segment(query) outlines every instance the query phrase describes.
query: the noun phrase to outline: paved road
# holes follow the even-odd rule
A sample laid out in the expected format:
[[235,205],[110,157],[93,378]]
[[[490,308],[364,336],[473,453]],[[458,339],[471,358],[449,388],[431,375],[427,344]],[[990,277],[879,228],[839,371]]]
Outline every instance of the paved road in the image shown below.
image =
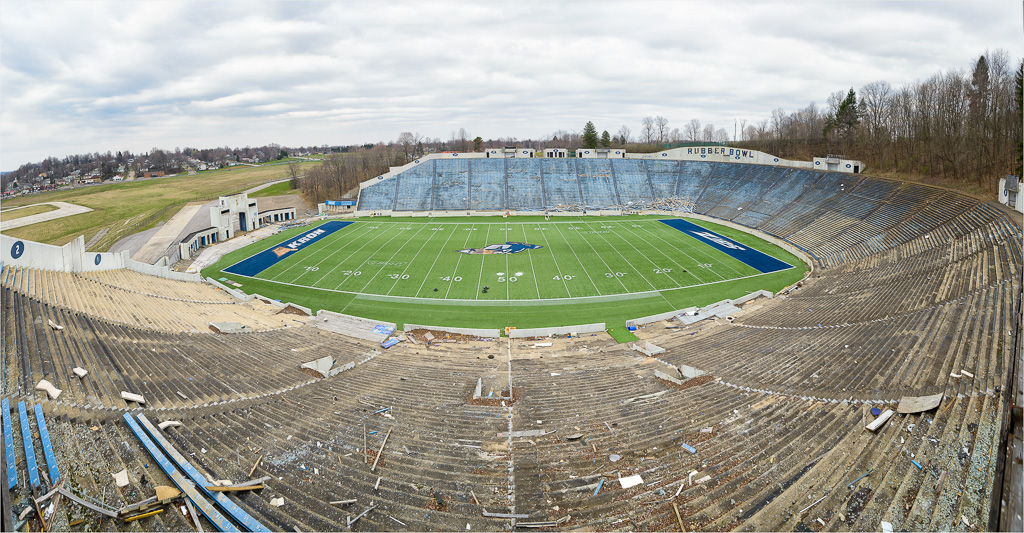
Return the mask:
[[0,214],[0,231],[12,229],[29,225],[93,211],[93,209],[87,207],[64,202],[46,202],[34,205],[54,205],[58,210],[27,216],[7,221],[2,221],[2,214]]

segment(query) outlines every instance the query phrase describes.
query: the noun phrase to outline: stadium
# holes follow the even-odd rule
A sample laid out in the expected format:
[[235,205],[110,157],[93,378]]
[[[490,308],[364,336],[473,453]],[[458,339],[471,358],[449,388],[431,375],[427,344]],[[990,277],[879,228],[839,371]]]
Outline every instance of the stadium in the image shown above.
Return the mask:
[[726,147],[633,154],[602,149],[570,158],[518,149],[432,154],[362,184],[355,205],[324,205],[313,219],[273,223],[259,241],[231,246],[199,275],[184,275],[107,253],[86,254],[80,242],[58,248],[2,235],[4,465],[15,516],[63,497],[71,503],[28,528],[66,530],[460,530],[764,530],[811,531],[1012,530],[1011,486],[1020,484],[1020,451],[1013,451],[1013,417],[1020,423],[1021,235],[1019,220],[989,202],[943,189],[866,175],[862,163],[831,157],[802,162]]

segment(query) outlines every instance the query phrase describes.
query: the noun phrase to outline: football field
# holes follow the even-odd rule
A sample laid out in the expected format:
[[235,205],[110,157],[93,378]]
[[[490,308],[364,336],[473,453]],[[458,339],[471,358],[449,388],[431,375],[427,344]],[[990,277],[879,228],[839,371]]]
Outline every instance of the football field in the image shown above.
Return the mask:
[[657,219],[623,219],[616,218],[524,221],[484,219],[448,222],[443,219],[375,219],[352,222],[329,222],[320,227],[331,230],[297,244],[303,235],[260,250],[271,260],[254,261],[253,255],[223,269],[227,272],[276,283],[325,291],[417,299],[458,301],[481,300],[500,301],[590,299],[659,292],[744,279],[796,267],[760,252],[761,261],[734,256],[734,252],[748,250],[748,246],[693,224],[681,230]]

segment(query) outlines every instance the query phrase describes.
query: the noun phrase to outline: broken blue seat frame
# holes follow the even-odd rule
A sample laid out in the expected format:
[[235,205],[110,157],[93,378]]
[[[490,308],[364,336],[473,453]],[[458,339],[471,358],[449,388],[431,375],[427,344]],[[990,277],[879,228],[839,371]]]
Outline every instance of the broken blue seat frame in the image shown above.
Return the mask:
[[28,420],[25,402],[21,401],[18,406],[22,434],[31,490],[33,491],[40,486],[40,481],[35,454],[31,436],[31,431]]
[[13,433],[11,421],[9,400],[3,397],[2,404],[2,413],[5,453],[6,457],[7,476],[8,490],[12,489],[17,486],[18,481],[14,454],[13,437]]
[[271,531],[243,510],[222,492],[216,491],[210,491],[207,487],[212,484],[197,470],[173,446],[147,418],[144,414],[139,414],[138,419],[142,426],[167,455],[203,492],[217,503],[219,507],[227,513],[239,523],[248,531],[255,532],[268,532]]
[[152,441],[134,419],[130,413],[124,413],[123,418],[127,423],[132,431],[161,468],[181,491],[186,494],[200,511],[219,531],[234,532],[240,531],[207,500],[198,492],[193,484],[180,472],[176,468]]
[[40,404],[36,404],[34,408],[42,446],[49,473],[51,486],[55,486],[60,478],[57,463],[53,451],[52,445],[45,422],[43,412]]

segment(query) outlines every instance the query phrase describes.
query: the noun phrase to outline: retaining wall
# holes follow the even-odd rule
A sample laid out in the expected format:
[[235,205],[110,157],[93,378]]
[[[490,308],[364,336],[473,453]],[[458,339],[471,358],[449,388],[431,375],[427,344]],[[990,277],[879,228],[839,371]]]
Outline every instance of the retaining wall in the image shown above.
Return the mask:
[[510,330],[509,338],[540,337],[545,337],[555,335],[562,335],[572,333],[587,333],[602,332],[606,330],[606,323],[594,323],[582,325],[554,327]]
[[491,338],[496,338],[500,337],[500,329],[480,329],[422,325],[406,323],[403,328],[403,331],[407,332],[418,329],[438,331],[442,331],[450,333]]

